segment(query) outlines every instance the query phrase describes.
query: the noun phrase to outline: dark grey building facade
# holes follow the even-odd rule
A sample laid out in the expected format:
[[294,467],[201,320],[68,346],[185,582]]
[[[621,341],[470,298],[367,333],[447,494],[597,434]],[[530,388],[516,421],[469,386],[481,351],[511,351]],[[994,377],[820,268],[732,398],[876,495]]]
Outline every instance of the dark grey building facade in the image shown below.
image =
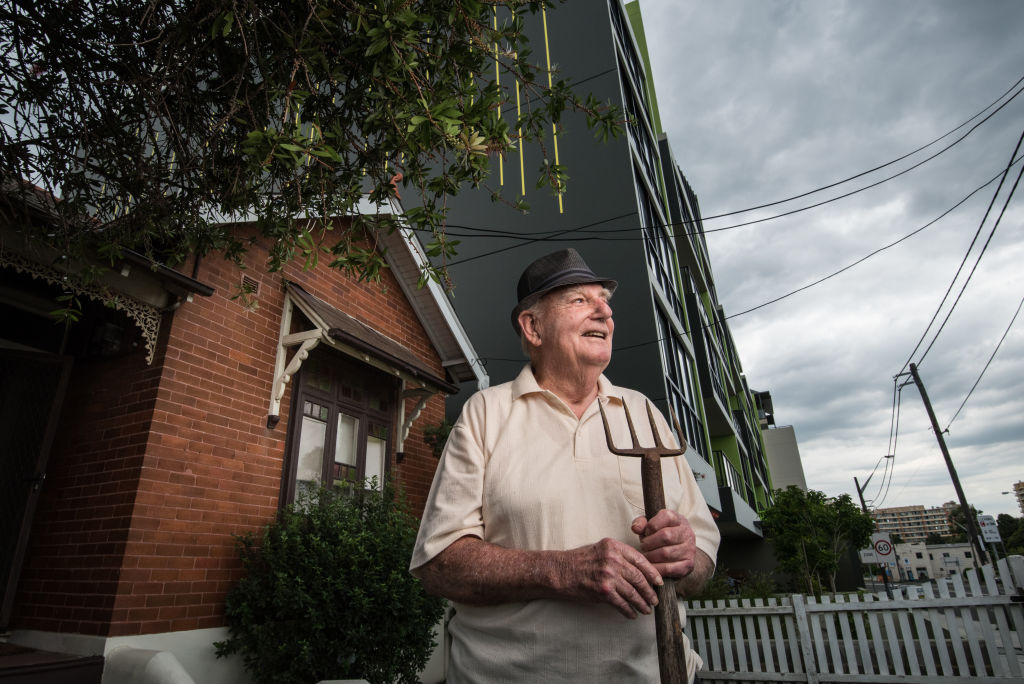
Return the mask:
[[[623,136],[601,143],[586,126],[582,115],[567,115],[560,133],[544,143],[570,175],[566,192],[561,197],[535,187],[542,161],[540,146],[529,146],[495,164],[486,190],[466,190],[449,201],[449,233],[462,242],[449,268],[455,287],[451,300],[494,385],[515,378],[526,361],[509,320],[517,280],[525,265],[543,254],[569,246],[578,249],[596,273],[619,280],[613,303],[615,326],[613,360],[606,373],[613,382],[643,391],[667,416],[673,413],[690,448],[686,456],[726,540],[762,538],[757,514],[770,500],[771,488],[756,409],[715,291],[696,197],[673,158],[670,145],[660,131],[637,2],[625,7],[617,0],[565,3],[527,24],[535,59],[546,60],[580,92],[591,92],[601,101],[616,103],[630,118]],[[491,199],[494,188],[513,201],[523,195],[531,208],[524,214]],[[467,386],[449,404],[449,415],[455,415],[475,386]],[[517,112],[505,112],[511,123]]]

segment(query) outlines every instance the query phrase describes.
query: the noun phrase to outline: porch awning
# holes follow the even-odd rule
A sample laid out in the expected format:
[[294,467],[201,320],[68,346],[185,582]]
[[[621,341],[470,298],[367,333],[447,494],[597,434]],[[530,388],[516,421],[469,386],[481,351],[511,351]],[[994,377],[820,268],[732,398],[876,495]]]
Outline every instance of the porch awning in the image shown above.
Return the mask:
[[[452,394],[458,391],[457,385],[433,371],[410,350],[402,344],[311,294],[294,282],[285,281],[285,301],[267,425],[272,429],[277,423],[280,405],[287,384],[298,371],[312,349],[323,343],[401,378],[404,386],[403,397],[419,397],[420,402],[411,415],[405,419],[402,428],[402,439],[430,396],[439,393]],[[292,332],[293,308],[298,308],[312,324],[311,329]],[[290,348],[295,349],[288,359]]]
[[438,390],[450,394],[457,392],[458,387],[429,369],[421,360],[406,347],[369,326],[312,295],[295,283],[286,282],[287,290],[301,310],[332,339],[370,355],[426,384],[434,386]]

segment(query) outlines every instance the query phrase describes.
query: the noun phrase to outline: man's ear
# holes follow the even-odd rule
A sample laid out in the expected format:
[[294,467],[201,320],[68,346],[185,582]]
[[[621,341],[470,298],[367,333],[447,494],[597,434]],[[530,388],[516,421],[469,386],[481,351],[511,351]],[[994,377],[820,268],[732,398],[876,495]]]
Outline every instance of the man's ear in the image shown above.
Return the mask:
[[520,313],[517,320],[522,331],[523,335],[527,342],[533,346],[540,346],[541,340],[537,323],[537,317],[533,311],[525,310]]

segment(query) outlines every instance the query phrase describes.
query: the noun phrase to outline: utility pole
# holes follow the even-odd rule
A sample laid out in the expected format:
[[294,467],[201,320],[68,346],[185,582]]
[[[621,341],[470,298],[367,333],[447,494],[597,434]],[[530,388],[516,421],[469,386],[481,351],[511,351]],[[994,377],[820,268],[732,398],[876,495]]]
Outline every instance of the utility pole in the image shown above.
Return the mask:
[[[882,572],[883,582],[887,596],[891,601],[893,598],[893,594],[888,579],[887,568],[883,566]],[[865,503],[863,496],[863,490],[860,486],[856,475],[854,478],[855,484],[861,504],[864,513],[870,515]],[[865,483],[865,489],[871,477],[869,474],[869,478]]]
[[982,564],[986,563],[986,555],[978,534],[977,525],[971,509],[968,505],[942,433],[925,389],[918,372],[916,364],[912,363],[909,366],[914,381],[918,388],[951,477],[961,508],[966,517],[968,535],[976,553],[978,562]]

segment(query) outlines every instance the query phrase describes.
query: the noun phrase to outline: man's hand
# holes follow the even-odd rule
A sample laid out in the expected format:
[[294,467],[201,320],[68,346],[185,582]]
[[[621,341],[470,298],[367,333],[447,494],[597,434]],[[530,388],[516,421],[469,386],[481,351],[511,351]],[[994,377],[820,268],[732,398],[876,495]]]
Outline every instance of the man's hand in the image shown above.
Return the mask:
[[699,592],[714,570],[714,563],[705,553],[696,547],[695,535],[687,519],[674,510],[663,509],[648,521],[645,517],[638,517],[632,522],[631,529],[640,537],[641,551],[663,577],[676,580],[678,590],[684,597]]
[[659,603],[653,585],[664,585],[661,574],[643,554],[632,547],[616,540],[606,538],[594,544],[569,551],[567,558],[568,566],[565,573],[567,598],[578,600],[609,603],[627,618],[636,618],[637,612],[650,615],[651,607]]
[[687,520],[675,510],[662,509],[649,521],[643,516],[634,519],[631,526],[632,531],[640,537],[641,550],[646,558],[653,564],[662,577],[677,579],[687,576],[693,570],[696,551],[695,535]]

